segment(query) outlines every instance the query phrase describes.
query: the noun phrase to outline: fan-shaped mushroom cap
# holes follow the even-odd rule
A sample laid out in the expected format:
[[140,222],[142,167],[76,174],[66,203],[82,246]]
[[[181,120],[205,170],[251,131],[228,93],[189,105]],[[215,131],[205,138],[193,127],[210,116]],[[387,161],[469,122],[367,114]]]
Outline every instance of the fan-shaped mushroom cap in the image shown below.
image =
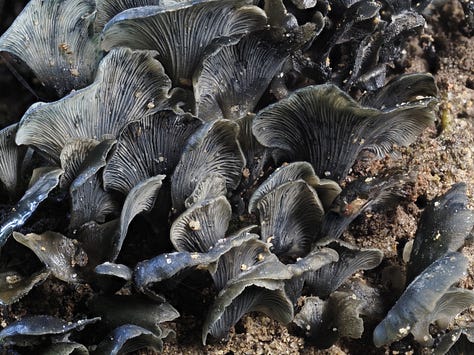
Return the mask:
[[101,46],[106,50],[115,47],[122,46],[137,49],[152,49],[158,51],[158,58],[171,78],[174,86],[190,85],[193,74],[207,47],[217,39],[224,37],[241,36],[262,28],[266,25],[266,17],[264,12],[258,7],[251,5],[252,1],[248,0],[233,1],[229,0],[210,1],[206,0],[176,2],[166,6],[147,6],[126,10],[116,16],[105,26]]
[[183,210],[185,200],[192,194],[200,180],[205,176],[212,173],[220,173],[226,180],[226,186],[229,191],[234,190],[238,185],[242,175],[242,171],[245,164],[245,159],[237,140],[238,126],[236,123],[226,120],[217,120],[207,124],[192,136],[189,141],[173,174],[171,181],[171,191],[173,204],[173,208],[177,211]]
[[243,117],[253,110],[273,78],[279,70],[289,54],[282,48],[278,48],[278,44],[268,40],[269,33],[259,32],[248,35],[240,39],[227,40],[225,44],[211,49],[204,57],[193,76],[193,84],[196,101],[196,115],[206,121],[223,118],[228,119],[238,119]]
[[232,212],[231,207],[225,196],[220,196],[209,200],[205,200],[194,205],[183,213],[173,222],[170,232],[170,239],[177,251],[197,252],[204,253],[208,251],[215,245],[218,240],[224,238],[230,221]]
[[468,208],[469,201],[466,192],[466,185],[463,183],[459,183],[452,186],[449,191],[430,202],[423,212],[419,221],[418,226],[409,260],[407,272],[409,281],[411,281],[429,265],[446,253],[459,250],[464,244],[470,233],[474,227],[474,211]]
[[[434,312],[436,312],[439,300],[443,297],[453,284],[466,274],[468,263],[467,258],[461,254],[456,252],[452,252],[445,255],[431,264],[418,276],[410,284],[405,291],[380,324],[375,329],[373,335],[374,344],[378,347],[389,344],[406,336],[413,329],[418,330],[416,326],[418,322],[422,322]],[[422,338],[417,341],[429,340]],[[429,337],[429,333],[424,335]]]
[[85,267],[88,263],[88,258],[86,253],[77,241],[66,237],[58,233],[49,231],[40,235],[33,233],[25,235],[13,231],[13,236],[15,240],[32,250],[36,255],[46,266],[54,276],[63,281],[73,283],[82,281],[81,268]]
[[100,223],[104,223],[107,217],[116,215],[120,211],[118,203],[112,194],[104,191],[99,174],[99,170],[105,166],[108,153],[116,141],[106,140],[94,147],[84,160],[81,165],[76,177],[70,186],[71,206],[71,214],[69,226],[69,230],[74,230],[86,223],[92,221],[96,221]]
[[99,143],[97,140],[84,138],[74,138],[66,142],[60,154],[60,165],[64,172],[60,180],[60,187],[64,188],[70,185],[77,176],[80,171],[81,166],[89,154]]
[[317,0],[291,0],[295,6],[299,9],[308,9],[313,7],[316,6],[317,2]]
[[58,101],[50,103],[36,103],[29,108],[21,120],[16,139],[17,144],[28,144],[33,146],[49,157],[58,160],[62,149],[68,140],[72,138],[89,138],[99,140],[117,136],[122,128],[129,122],[139,120],[144,116],[160,109],[163,102],[166,98],[171,84],[160,63],[153,57],[154,53],[149,51],[135,51],[121,48],[112,51],[101,61],[97,75],[93,84],[85,88],[72,93]]
[[99,46],[98,35],[91,35],[94,18],[95,0],[31,0],[9,29],[0,37],[0,51],[7,51],[22,59],[34,72],[40,81],[47,86],[55,89],[62,96],[73,89],[80,89],[91,83],[93,79],[102,54]]
[[5,345],[30,346],[39,344],[45,336],[49,336],[68,333],[74,330],[81,330],[87,325],[95,323],[100,320],[100,318],[82,319],[75,322],[67,322],[61,319],[55,317],[43,315],[34,316],[26,317],[9,325],[0,332],[0,341]]
[[28,277],[24,277],[17,272],[13,271],[0,272],[0,305],[4,306],[9,305],[17,301],[24,296],[35,286],[41,283],[50,275],[50,271],[44,270],[44,269],[39,271]]
[[318,192],[318,197],[320,192],[324,195],[326,204],[323,204],[325,210],[327,210],[329,206],[337,195],[340,193],[341,189],[336,182],[326,179],[320,179],[315,173],[310,163],[304,162],[293,162],[295,163],[285,164],[274,171],[258,188],[253,194],[250,199],[248,209],[250,213],[255,212],[258,202],[269,192],[284,183],[299,180],[303,180]]
[[422,105],[403,107],[387,112],[362,107],[346,94],[332,84],[306,87],[295,92],[290,96],[260,111],[254,119],[253,131],[259,142],[266,147],[282,149],[289,161],[302,160],[310,162],[318,176],[329,176],[337,181],[344,179],[360,152],[364,150],[372,151],[379,157],[391,152],[393,145],[409,145],[434,119],[432,111]]
[[4,186],[9,196],[13,197],[16,193],[18,188],[20,173],[21,175],[21,167],[26,151],[26,147],[20,147],[15,144],[15,136],[18,128],[18,124],[14,124],[0,130],[0,181]]
[[306,285],[310,288],[312,293],[322,298],[328,297],[331,293],[337,289],[352,275],[360,270],[368,270],[377,267],[381,262],[383,258],[383,253],[378,249],[360,249],[348,243],[340,241],[333,241],[323,245],[326,247],[331,248],[338,252],[339,256],[339,260],[333,263],[325,265],[314,272],[305,274],[305,279]]
[[280,257],[296,258],[306,255],[310,250],[311,245],[315,240],[318,234],[324,211],[323,207],[316,193],[307,183],[302,180],[298,180],[285,183],[274,189],[260,199],[257,205],[261,227],[261,235],[263,240],[271,243],[273,252]]
[[95,353],[100,354],[117,355],[131,353],[141,349],[149,349],[157,352],[161,352],[163,348],[163,340],[153,332],[136,325],[130,324],[126,324],[115,329],[109,334],[105,338],[97,347]]
[[120,191],[125,194],[141,181],[158,174],[171,175],[179,160],[188,139],[201,125],[201,121],[190,114],[177,114],[170,110],[165,110],[144,117],[138,121],[129,123],[120,134],[116,148],[106,166],[104,170],[104,185],[107,190],[111,189]]
[[9,216],[4,220],[0,228],[0,247],[4,245],[14,229],[23,225],[26,221],[34,212],[42,201],[46,199],[51,191],[58,185],[60,176],[64,171],[60,169],[46,169],[25,193],[24,195],[13,209]]

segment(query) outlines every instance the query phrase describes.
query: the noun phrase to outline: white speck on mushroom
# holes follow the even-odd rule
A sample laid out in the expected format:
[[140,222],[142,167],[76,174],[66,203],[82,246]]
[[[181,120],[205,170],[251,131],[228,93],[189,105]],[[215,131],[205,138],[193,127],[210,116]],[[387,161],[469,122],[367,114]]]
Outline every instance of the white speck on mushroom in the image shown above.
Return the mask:
[[192,220],[190,221],[189,221],[188,225],[191,230],[196,231],[201,230],[201,226],[199,221],[197,220]]

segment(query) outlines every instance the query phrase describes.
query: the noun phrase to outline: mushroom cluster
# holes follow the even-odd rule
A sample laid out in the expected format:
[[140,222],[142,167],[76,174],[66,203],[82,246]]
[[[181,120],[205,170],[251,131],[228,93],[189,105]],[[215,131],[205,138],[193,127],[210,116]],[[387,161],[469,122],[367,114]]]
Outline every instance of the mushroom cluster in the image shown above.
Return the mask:
[[[378,249],[360,248],[339,239],[349,224],[365,211],[396,205],[412,178],[402,173],[365,176],[348,183],[347,177],[356,161],[396,155],[396,147],[410,145],[435,119],[437,88],[430,74],[407,74],[387,80],[392,62],[398,59],[408,37],[421,31],[425,22],[420,13],[430,2],[375,1],[189,0],[31,0],[10,28],[0,38],[0,50],[12,54],[29,67],[42,84],[56,94],[55,101],[34,103],[18,122],[0,131],[2,197],[10,212],[0,217],[0,304],[12,305],[49,277],[71,285],[88,284],[93,292],[80,319],[70,322],[48,315],[26,316],[0,331],[1,347],[27,352],[34,348],[48,353],[121,354],[144,348],[161,350],[165,340],[177,334],[169,325],[182,311],[177,289],[187,287],[200,290],[187,295],[191,303],[201,296],[206,306],[202,323],[202,342],[222,341],[246,312],[260,311],[300,333],[320,348],[330,347],[341,337],[359,338],[377,325],[372,336],[375,346],[387,345],[411,333],[421,345],[434,346],[429,324],[446,329],[455,315],[474,303],[473,292],[452,286],[466,273],[467,259],[459,252],[474,224],[474,212],[468,209],[465,186],[460,184],[425,208],[407,267],[408,287],[390,311],[381,289],[363,279],[362,272],[380,266],[384,254]],[[472,329],[453,330],[458,338],[472,340]],[[440,336],[438,350],[454,346]],[[20,244],[29,249],[23,257],[15,257]],[[41,223],[51,212],[55,214],[52,222]]]

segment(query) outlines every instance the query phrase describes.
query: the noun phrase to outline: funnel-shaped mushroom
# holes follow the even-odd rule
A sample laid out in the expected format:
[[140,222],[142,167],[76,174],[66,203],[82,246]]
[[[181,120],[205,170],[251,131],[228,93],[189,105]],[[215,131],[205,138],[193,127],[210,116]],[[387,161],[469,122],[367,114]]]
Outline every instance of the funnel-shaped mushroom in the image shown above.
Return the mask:
[[21,120],[16,139],[16,144],[28,144],[33,146],[49,157],[59,161],[60,153],[66,142],[72,138],[89,138],[99,140],[117,136],[122,128],[131,121],[136,121],[158,109],[167,96],[170,86],[169,78],[164,74],[163,68],[159,62],[153,58],[154,53],[147,51],[132,51],[128,49],[117,49],[108,54],[101,62],[94,83],[84,89],[74,92],[58,101],[50,103],[38,103],[31,106]]
[[323,207],[316,193],[307,183],[302,180],[297,180],[280,185],[261,198],[257,205],[261,227],[261,235],[263,240],[272,244],[272,251],[280,257],[287,258],[294,258],[301,257],[307,254],[310,250],[311,245],[315,240],[319,231],[320,225],[324,211]]
[[26,151],[26,147],[20,147],[15,144],[15,136],[18,128],[18,124],[14,124],[2,129],[0,132],[0,180],[9,196],[14,197],[18,190],[22,164]]
[[230,221],[232,212],[230,204],[224,196],[220,196],[209,200],[205,200],[192,206],[177,218],[171,226],[170,235],[170,239],[177,251],[199,252],[202,253],[209,251],[215,245],[218,240],[224,238]]
[[91,83],[94,77],[101,54],[97,35],[91,34],[94,20],[95,1],[91,0],[31,0],[9,29],[0,37],[0,51],[7,51],[18,57],[30,67],[42,83],[48,87],[54,88],[61,97],[73,89],[80,89]]
[[239,125],[239,131],[238,140],[243,152],[245,156],[246,164],[244,171],[243,178],[241,182],[241,185],[244,190],[253,187],[254,183],[262,176],[264,175],[264,169],[266,165],[271,159],[269,152],[257,141],[252,132],[252,125],[255,114],[249,114],[236,121]]
[[326,211],[334,199],[341,191],[340,186],[334,181],[326,179],[320,179],[315,173],[310,163],[304,162],[294,162],[280,167],[273,172],[271,176],[266,179],[251,196],[248,209],[250,213],[255,212],[258,202],[268,193],[277,187],[287,182],[299,180],[304,180],[307,184],[315,189],[318,193],[318,198],[321,193],[324,197],[324,203],[321,201]]
[[104,223],[108,216],[116,217],[120,209],[118,201],[109,193],[103,190],[100,176],[94,175],[83,182],[82,177],[80,174],[77,179],[72,184],[70,189],[71,201],[71,213],[69,225],[69,230],[74,230],[86,223],[91,221],[95,221],[99,223]]
[[446,253],[459,250],[465,243],[474,226],[474,211],[468,208],[469,200],[466,194],[466,185],[463,183],[459,183],[452,186],[450,190],[444,194],[436,198],[427,205],[420,218],[411,253],[407,271],[408,275],[408,280],[411,281],[429,265]]
[[375,329],[373,335],[373,339],[375,346],[380,347],[398,340],[406,336],[410,332],[415,331],[416,340],[423,343],[429,342],[430,338],[429,333],[425,333],[420,330],[427,330],[416,326],[421,323],[425,322],[427,317],[436,312],[440,301],[453,284],[466,274],[468,263],[468,259],[460,253],[455,252],[451,252],[437,260],[430,265],[419,275],[418,275],[408,287],[380,324]]
[[172,176],[171,183],[171,191],[173,204],[173,208],[177,211],[183,210],[185,200],[192,194],[196,186],[203,177],[211,173],[220,173],[226,180],[227,190],[232,191],[237,187],[242,175],[242,171],[245,164],[245,159],[237,140],[238,128],[237,124],[227,120],[219,120],[208,123],[191,137]]
[[335,242],[325,244],[324,246],[331,248],[338,252],[339,256],[339,260],[330,264],[324,266],[312,273],[307,273],[305,276],[306,285],[310,288],[311,292],[319,297],[324,298],[328,297],[334,291],[353,274],[361,270],[368,270],[377,267],[381,262],[383,258],[383,253],[378,249],[359,249],[352,245],[341,241],[333,241]]
[[305,280],[308,274],[312,274],[322,267],[328,264],[336,262],[339,260],[339,255],[335,250],[328,248],[324,248],[320,249],[316,248],[306,256],[297,260],[296,263],[286,265],[292,274],[292,278],[286,282],[285,289],[287,294],[295,305],[302,293]]
[[169,110],[164,110],[143,118],[136,122],[129,123],[119,135],[117,146],[104,170],[104,185],[107,190],[112,189],[120,191],[125,194],[141,181],[158,174],[171,175],[180,158],[187,141],[192,134],[201,126],[201,121],[192,115],[186,114],[177,114]]
[[[226,252],[219,260],[216,271],[211,274],[215,286],[218,291],[222,290],[228,282],[238,277],[241,273],[246,272],[259,265],[261,263],[267,260],[275,257],[269,250],[268,245],[260,240],[258,240],[258,235],[254,235],[255,239],[250,239],[244,242],[240,245]],[[238,233],[248,233],[249,229],[253,229],[253,226],[242,231]]]
[[196,114],[204,120],[225,119],[239,119],[253,111],[256,105],[273,78],[280,69],[289,54],[283,49],[279,49],[277,43],[273,43],[266,38],[271,34],[264,32],[250,34],[245,37],[236,40],[212,50],[206,54],[195,73],[193,79],[193,84],[196,101]]
[[330,85],[308,86],[295,92],[290,96],[260,111],[254,119],[253,132],[260,143],[269,148],[277,148],[284,151],[289,161],[304,160],[312,164],[317,175],[322,176],[329,176],[337,181],[344,179],[360,153],[364,150],[373,151],[379,158],[392,151],[394,145],[402,146],[410,144],[434,119],[433,112],[423,105],[413,105],[386,112],[363,107],[335,86]]
[[32,215],[39,205],[42,202],[46,199],[51,191],[58,185],[60,176],[64,172],[60,169],[47,169],[45,173],[39,176],[37,180],[32,185],[25,193],[24,195],[12,210],[12,211],[2,223],[0,230],[0,247],[3,246],[15,228],[22,226],[26,221]]
[[106,50],[121,46],[136,49],[151,49],[157,51],[159,60],[172,80],[173,86],[190,85],[193,74],[207,47],[220,37],[241,36],[264,27],[266,23],[265,13],[258,7],[250,5],[253,1],[247,0],[221,0],[217,1],[199,0],[195,1],[174,2],[169,5],[140,7],[126,10],[116,16],[105,26],[101,46]]

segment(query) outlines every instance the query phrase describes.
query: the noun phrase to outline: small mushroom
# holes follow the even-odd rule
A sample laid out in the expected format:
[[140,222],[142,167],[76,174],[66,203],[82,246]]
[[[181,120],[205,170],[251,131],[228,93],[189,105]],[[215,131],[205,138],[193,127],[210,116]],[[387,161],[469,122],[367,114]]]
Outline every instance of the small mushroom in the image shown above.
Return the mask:
[[224,238],[231,218],[231,205],[223,195],[210,200],[206,200],[197,203],[183,213],[173,222],[170,232],[170,239],[177,251],[199,252],[202,253],[209,251],[215,245],[218,240]]
[[13,232],[13,236],[16,241],[24,245],[33,251],[36,255],[45,265],[55,277],[65,282],[74,283],[83,282],[83,277],[82,272],[84,267],[88,264],[88,257],[78,241],[66,237],[58,233],[49,231],[40,235],[33,233],[25,235],[17,232]]
[[20,147],[15,144],[15,136],[18,128],[18,124],[14,124],[4,128],[0,132],[0,180],[4,187],[9,197],[14,198],[18,192],[21,180],[20,179],[21,169],[26,152],[26,147]]
[[271,250],[281,258],[295,258],[304,256],[310,251],[311,245],[315,240],[318,234],[320,225],[324,212],[323,207],[316,193],[307,183],[302,180],[297,180],[283,184],[272,190],[258,201],[257,208],[259,214],[261,229],[261,235],[263,240],[271,240],[272,247]]
[[158,352],[161,352],[163,348],[163,342],[161,338],[151,331],[135,325],[130,324],[126,324],[115,329],[109,334],[105,338],[97,347],[95,351],[96,354],[105,355],[117,355],[131,353],[141,349],[147,349]]
[[245,164],[245,159],[237,140],[238,128],[237,124],[227,120],[219,120],[208,123],[190,138],[187,146],[184,150],[173,174],[171,180],[171,191],[173,208],[178,212],[182,211],[186,199],[191,195],[202,178],[207,175],[213,173],[221,174],[226,180],[226,186],[228,191],[234,190],[238,185],[242,176],[242,171]]
[[301,328],[307,338],[319,348],[326,349],[330,347],[341,337],[347,337],[355,339],[361,338],[364,328],[363,321],[361,317],[362,303],[353,293],[337,291],[332,294],[326,302],[316,297],[309,297],[305,299],[305,302],[300,312],[295,316],[294,323]]
[[366,177],[359,178],[347,184],[341,192],[333,201],[323,220],[321,231],[321,238],[338,239],[350,224],[359,216],[366,212],[372,211],[378,208],[383,209],[387,209],[403,198],[407,195],[404,186],[410,181],[410,177],[399,174],[387,174],[386,176]]
[[96,296],[89,302],[88,307],[90,314],[96,315],[101,317],[102,322],[107,328],[112,329],[119,326],[129,324],[133,324],[158,334],[161,332],[159,324],[171,321],[179,317],[178,311],[170,304],[166,302],[162,303],[152,300],[141,295],[112,295],[110,296]]

